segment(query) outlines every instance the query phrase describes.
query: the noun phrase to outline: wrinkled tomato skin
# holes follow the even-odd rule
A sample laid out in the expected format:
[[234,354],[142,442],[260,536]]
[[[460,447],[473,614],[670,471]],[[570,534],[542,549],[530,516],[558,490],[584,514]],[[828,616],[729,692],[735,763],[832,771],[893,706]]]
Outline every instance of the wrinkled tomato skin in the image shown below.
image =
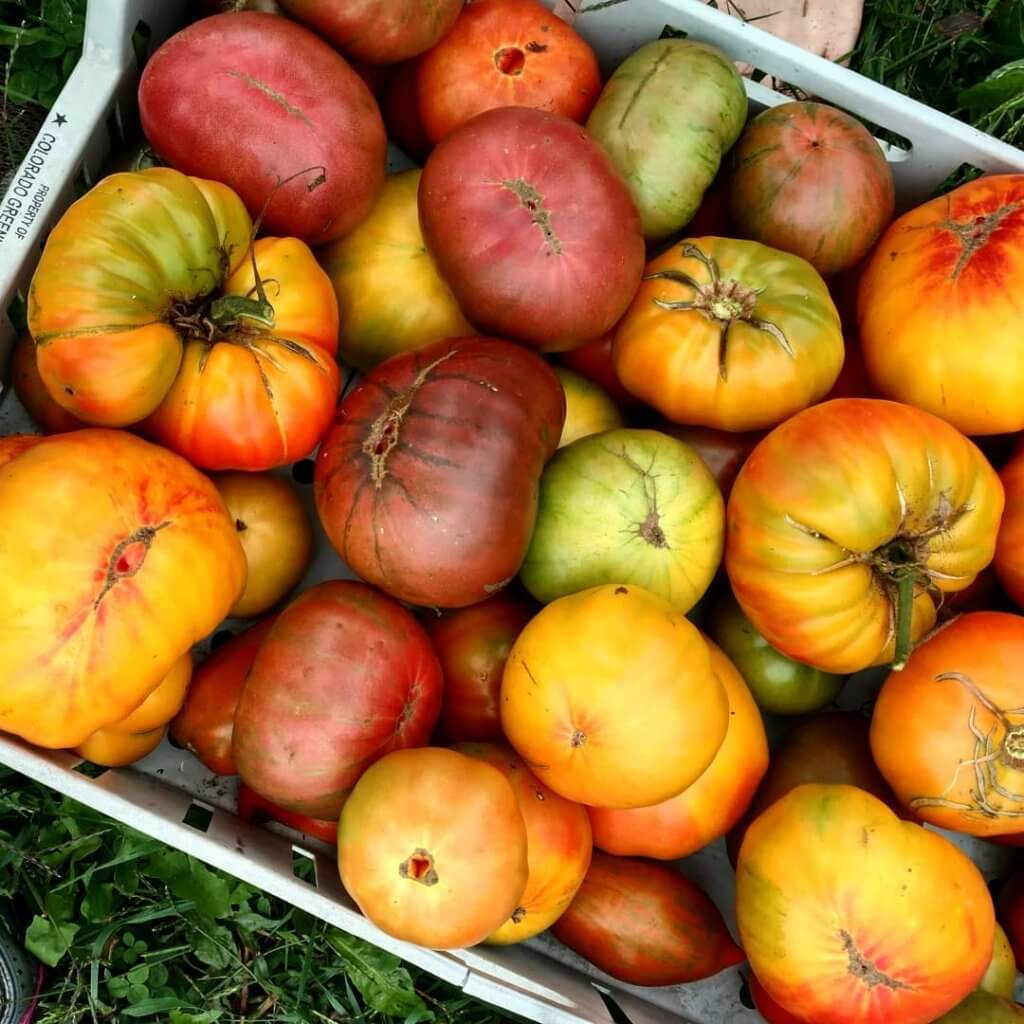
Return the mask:
[[565,395],[556,375],[544,360],[520,346],[490,338],[451,339],[392,358],[371,371],[342,402],[336,419],[321,443],[315,469],[316,502],[322,524],[336,551],[359,576],[400,600],[425,607],[452,608],[478,603],[500,590],[516,576],[524,558],[536,518],[539,478],[545,462],[556,451],[565,417]]
[[139,111],[145,134],[159,154],[172,166],[186,173],[223,182],[239,194],[253,217],[259,214],[278,182],[304,171],[275,192],[265,213],[263,231],[320,243],[346,234],[368,214],[384,179],[386,139],[383,121],[370,89],[337,52],[307,29],[285,18],[261,12],[218,14],[187,26],[161,45],[146,64],[139,87]]

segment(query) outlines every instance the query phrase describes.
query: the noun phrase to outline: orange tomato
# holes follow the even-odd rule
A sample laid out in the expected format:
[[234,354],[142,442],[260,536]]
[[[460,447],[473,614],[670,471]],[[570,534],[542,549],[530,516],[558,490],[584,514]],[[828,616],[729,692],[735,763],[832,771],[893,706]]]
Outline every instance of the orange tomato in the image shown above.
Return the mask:
[[992,955],[995,921],[992,901],[982,875],[968,857],[940,835],[900,819],[880,800],[851,785],[800,785],[771,806],[752,823],[742,844],[737,868],[736,913],[741,942],[751,966],[769,996],[797,1019],[825,1024],[927,1024],[957,1004],[980,982]]
[[15,345],[11,360],[11,383],[22,405],[39,427],[47,434],[64,432],[81,428],[84,424],[58,404],[49,394],[38,369],[36,358],[36,347],[30,335],[26,332],[20,335]]
[[507,921],[486,940],[490,944],[504,945],[520,942],[542,932],[561,916],[574,897],[589,867],[593,848],[591,830],[586,811],[582,806],[562,798],[542,783],[507,745],[494,743],[462,743],[453,748],[459,752],[486,762],[501,771],[512,785],[526,828],[529,870],[527,884],[518,904]]
[[785,655],[831,673],[846,674],[895,660],[903,664],[910,645],[933,627],[942,594],[965,589],[991,560],[1003,506],[1003,489],[996,474],[979,450],[947,423],[919,410],[880,399],[838,399],[803,411],[773,430],[754,450],[738,475],[728,503],[725,563],[734,594],[757,631]]
[[517,638],[506,664],[501,691],[501,719],[508,740],[539,778],[563,797],[593,806],[621,808],[641,807],[667,800],[694,783],[711,764],[726,735],[730,710],[725,689],[713,671],[708,648],[697,629],[667,601],[635,586],[603,585],[555,600],[534,617]]
[[843,363],[844,349],[839,316],[824,281],[811,265],[799,257],[750,241],[711,237],[687,239],[648,263],[640,289],[617,327],[613,349],[616,372],[625,388],[674,422],[701,425],[731,431],[762,430],[821,399],[835,383]]
[[528,880],[527,833],[515,793],[505,776],[490,764],[443,748],[416,748],[391,752],[369,767],[356,784],[342,809],[338,833],[339,871],[346,890],[368,918],[388,935],[434,949],[462,948],[482,942],[506,922],[520,903]]
[[721,650],[708,640],[712,669],[726,691],[730,710],[728,732],[712,763],[698,779],[677,796],[657,805],[624,810],[588,808],[595,846],[611,854],[673,860],[688,856],[727,833],[743,815],[768,767],[768,745],[761,714],[741,675]]
[[233,521],[247,559],[248,573],[246,588],[230,614],[235,617],[249,618],[262,614],[284,599],[300,581],[312,560],[314,541],[311,519],[296,490],[283,477],[234,471],[217,474],[213,479]]
[[[331,284],[306,245],[294,239],[262,238],[249,253],[253,226],[241,200],[229,187],[160,167],[109,175],[72,205],[49,235],[29,292],[29,327],[36,343],[38,369],[48,393],[61,407],[85,423],[123,427],[146,419],[143,429],[205,469],[267,469],[307,455],[333,415],[340,379],[333,356],[337,346],[337,305]],[[263,283],[256,288],[253,255]]]
[[999,475],[1005,490],[1006,504],[1004,514],[1000,525],[993,565],[1000,582],[1008,594],[1018,606],[1024,607],[1024,450],[1018,450]]
[[245,587],[246,559],[221,498],[211,482],[176,455],[124,432],[87,429],[45,438],[0,469],[0,621],[0,674],[5,682],[0,727],[44,747],[75,747],[96,731],[126,717],[158,686],[177,660],[222,620]]
[[871,747],[876,764],[898,797],[921,819],[936,826],[979,836],[994,836],[1024,832],[1024,675],[1024,617],[1001,612],[971,612],[956,618],[917,647],[903,672],[889,674],[877,698],[871,724]]
[[921,205],[895,221],[881,237],[861,277],[858,300],[858,321],[865,360],[877,393],[930,411],[968,434],[993,434],[1024,429],[1024,353],[1019,342],[1024,326],[1024,316],[1013,287],[1024,270],[1024,174],[984,176]]
[[191,752],[210,770],[219,775],[236,775],[237,771],[232,749],[235,709],[249,670],[264,638],[275,620],[275,616],[268,616],[232,638],[212,652],[196,671],[183,706],[170,725],[171,736],[178,744]]
[[161,682],[143,701],[137,708],[122,719],[95,732],[75,748],[77,753],[93,763],[113,767],[127,765],[145,756],[158,746],[167,731],[167,724],[177,713],[185,699],[193,669],[192,654],[187,653],[179,659]]
[[16,459],[25,452],[31,449],[44,439],[40,436],[28,434],[14,434],[0,437],[0,467]]

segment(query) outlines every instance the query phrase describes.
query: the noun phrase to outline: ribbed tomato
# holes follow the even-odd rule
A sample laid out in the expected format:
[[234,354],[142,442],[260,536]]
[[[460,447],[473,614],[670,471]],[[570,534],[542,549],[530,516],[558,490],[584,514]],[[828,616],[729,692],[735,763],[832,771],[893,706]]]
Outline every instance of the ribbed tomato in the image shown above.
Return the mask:
[[968,434],[994,434],[1024,429],[1024,354],[1019,343],[1024,326],[1024,311],[1015,297],[1014,285],[1024,269],[1024,174],[986,175],[922,205],[896,220],[879,241],[861,277],[858,305],[861,344],[873,383],[880,395],[926,409]]
[[726,736],[713,761],[700,777],[677,796],[653,806],[622,810],[588,807],[595,845],[609,854],[673,860],[691,855],[728,832],[743,815],[768,766],[768,745],[761,714],[740,674],[721,650],[708,642],[712,668],[728,695],[730,714]]
[[416,96],[423,127],[434,144],[479,113],[499,107],[528,107],[555,113],[583,123],[600,92],[601,84],[597,60],[592,48],[565,22],[536,0],[491,0],[468,3],[451,31],[439,44],[419,59],[416,77]]
[[47,434],[59,433],[82,428],[85,424],[70,413],[54,400],[47,390],[38,368],[35,345],[30,334],[26,332],[19,336],[11,358],[10,381],[21,403],[38,426]]
[[708,237],[687,239],[648,263],[644,280],[616,331],[613,350],[617,375],[628,390],[674,422],[703,425],[733,432],[765,429],[822,398],[834,384],[843,362],[844,350],[839,316],[823,280],[814,268],[800,257],[750,241]]
[[755,449],[738,475],[727,508],[726,568],[736,597],[758,632],[785,655],[829,672],[844,674],[891,661],[904,664],[911,640],[917,640],[933,626],[941,593],[965,589],[992,558],[1003,502],[1003,489],[996,474],[979,450],[947,423],[920,410],[877,399],[838,399],[804,410],[772,431]]
[[1024,617],[1000,612],[970,612],[958,617],[917,646],[903,671],[889,674],[880,691],[872,715],[871,746],[875,762],[899,798],[924,822],[972,835],[985,836],[1024,832],[1024,710]]
[[831,1024],[928,1024],[962,1000],[981,980],[992,955],[995,920],[991,897],[980,871],[967,856],[939,834],[900,819],[882,802],[854,786],[809,784],[797,787],[762,813],[747,830],[737,866],[736,914],[741,942],[754,972],[772,999],[799,1020]]

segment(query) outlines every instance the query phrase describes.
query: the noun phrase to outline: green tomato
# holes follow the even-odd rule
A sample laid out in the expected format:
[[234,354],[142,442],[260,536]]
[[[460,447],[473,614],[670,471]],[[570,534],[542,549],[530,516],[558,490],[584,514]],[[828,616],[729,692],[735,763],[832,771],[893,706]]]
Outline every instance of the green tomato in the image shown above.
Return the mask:
[[587,131],[603,146],[628,185],[641,217],[643,233],[649,239],[661,239],[681,229],[695,214],[706,190],[717,174],[722,157],[740,135],[747,117],[747,99],[742,80],[728,56],[711,45],[675,38],[654,41],[638,49],[617,68],[605,86],[586,123]]
[[534,533],[520,574],[532,596],[545,603],[601,584],[633,584],[660,595],[684,613],[694,606],[706,590],[721,562],[724,537],[724,502],[714,478],[698,454],[685,443],[655,430],[616,429],[586,436],[560,449],[547,465],[541,478],[538,513]]
[[818,711],[836,699],[844,677],[827,673],[787,657],[771,645],[755,629],[735,600],[730,596],[718,603],[711,616],[709,632],[711,637],[726,654],[746,681],[759,707],[766,712],[782,715],[798,715]]
[[1024,1007],[1007,999],[985,992],[975,991],[969,995],[958,1005],[941,1017],[936,1020],[934,1024],[1024,1024]]

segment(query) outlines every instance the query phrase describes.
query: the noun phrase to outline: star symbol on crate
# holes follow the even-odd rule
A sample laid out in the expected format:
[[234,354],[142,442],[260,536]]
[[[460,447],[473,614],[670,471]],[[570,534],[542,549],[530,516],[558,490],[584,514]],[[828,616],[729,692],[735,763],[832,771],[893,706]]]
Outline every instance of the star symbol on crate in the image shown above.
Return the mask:
[[68,120],[66,116],[57,112],[55,119],[55,123],[59,126],[63,126],[67,124]]

